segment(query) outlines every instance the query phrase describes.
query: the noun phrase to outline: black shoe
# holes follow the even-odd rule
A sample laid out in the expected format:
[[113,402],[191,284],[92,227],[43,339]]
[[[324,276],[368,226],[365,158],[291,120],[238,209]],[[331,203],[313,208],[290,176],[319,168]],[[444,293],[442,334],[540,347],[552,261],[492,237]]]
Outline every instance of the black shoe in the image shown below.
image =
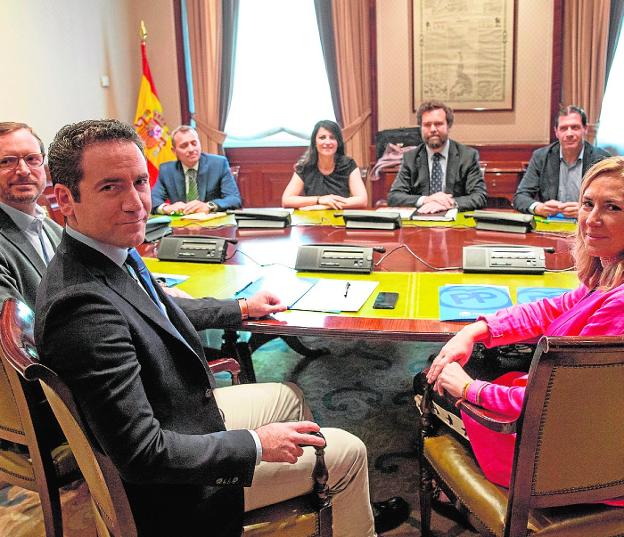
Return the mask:
[[408,519],[411,510],[410,506],[403,498],[396,496],[385,501],[372,503],[372,509],[374,517],[375,529],[376,533],[381,533],[389,531],[399,526]]

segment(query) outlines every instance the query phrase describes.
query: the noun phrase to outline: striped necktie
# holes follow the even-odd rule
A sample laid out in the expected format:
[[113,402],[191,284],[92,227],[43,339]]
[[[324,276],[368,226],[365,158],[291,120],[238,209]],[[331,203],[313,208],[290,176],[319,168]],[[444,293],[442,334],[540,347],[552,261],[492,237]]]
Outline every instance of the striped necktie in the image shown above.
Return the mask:
[[186,201],[188,202],[199,199],[197,180],[196,177],[197,171],[191,168],[187,170],[188,186]]

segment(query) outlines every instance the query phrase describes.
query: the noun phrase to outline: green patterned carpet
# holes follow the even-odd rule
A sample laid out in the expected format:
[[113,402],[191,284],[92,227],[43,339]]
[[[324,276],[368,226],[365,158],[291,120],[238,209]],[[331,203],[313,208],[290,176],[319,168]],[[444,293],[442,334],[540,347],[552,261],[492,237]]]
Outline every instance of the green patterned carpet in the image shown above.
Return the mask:
[[[408,522],[385,536],[419,536],[418,485],[418,467],[415,450],[417,412],[414,406],[411,387],[413,375],[422,368],[428,356],[439,348],[439,344],[305,338],[305,342],[311,347],[328,347],[331,353],[310,362],[293,351],[280,339],[269,342],[254,354],[254,360],[258,381],[294,381],[302,388],[317,420],[321,425],[341,427],[359,436],[368,447],[372,500],[382,500],[394,495],[401,495],[412,504],[412,513]],[[0,488],[0,536],[23,537],[39,537],[44,535],[37,495],[14,487]],[[63,491],[63,510],[67,515],[65,536],[70,537],[95,537],[88,501],[88,493],[84,485],[78,485]],[[434,513],[432,523],[438,537],[468,537],[474,534],[453,522]]]

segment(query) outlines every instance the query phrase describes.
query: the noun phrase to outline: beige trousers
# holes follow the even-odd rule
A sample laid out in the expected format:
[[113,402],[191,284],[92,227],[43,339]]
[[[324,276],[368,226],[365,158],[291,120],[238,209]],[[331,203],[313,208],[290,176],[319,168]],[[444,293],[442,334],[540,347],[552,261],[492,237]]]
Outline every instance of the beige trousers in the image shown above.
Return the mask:
[[[333,508],[333,533],[335,537],[371,537],[375,536],[373,516],[370,505],[366,448],[360,439],[341,429],[323,427],[322,431],[327,441],[325,457],[329,473],[329,483]],[[289,421],[314,420],[299,388],[292,383],[259,383],[223,387],[214,390],[214,396],[223,415],[226,429],[253,429],[268,423]],[[312,488],[311,474],[315,461],[314,448],[306,447],[303,455],[295,464],[262,462],[256,467],[251,487],[244,489],[246,511],[283,501],[310,492]]]

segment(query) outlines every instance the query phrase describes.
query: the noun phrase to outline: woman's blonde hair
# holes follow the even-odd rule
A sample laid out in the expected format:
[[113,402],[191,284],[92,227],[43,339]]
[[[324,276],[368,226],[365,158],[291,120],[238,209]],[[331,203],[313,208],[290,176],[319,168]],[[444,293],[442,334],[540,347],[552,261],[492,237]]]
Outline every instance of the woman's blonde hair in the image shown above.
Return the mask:
[[[589,288],[611,289],[624,283],[624,252],[619,253],[617,262],[611,264],[607,267],[603,268],[600,258],[592,256],[588,253],[586,245],[581,235],[580,224],[577,228],[573,253],[575,259],[579,280]],[[580,192],[580,210],[582,211],[582,204],[584,193],[591,183],[599,177],[607,176],[620,183],[624,195],[624,157],[618,157],[607,158],[593,165],[587,172],[582,182]]]

